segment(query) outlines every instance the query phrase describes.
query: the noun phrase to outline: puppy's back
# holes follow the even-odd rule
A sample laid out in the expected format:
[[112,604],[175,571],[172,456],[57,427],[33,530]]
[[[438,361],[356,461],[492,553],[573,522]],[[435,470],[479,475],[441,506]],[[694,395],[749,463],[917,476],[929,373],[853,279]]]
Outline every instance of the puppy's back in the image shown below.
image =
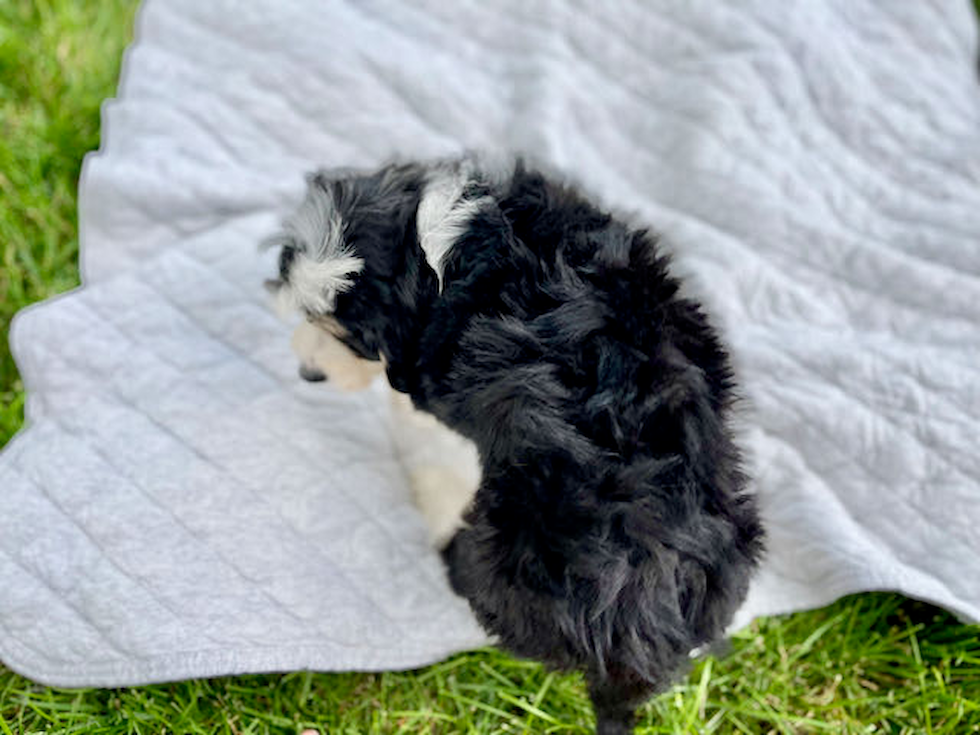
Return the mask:
[[739,455],[728,425],[733,383],[728,356],[698,305],[682,298],[653,236],[632,230],[595,208],[576,192],[519,167],[497,206],[478,215],[447,258],[444,304],[456,314],[470,310],[445,373],[447,390],[434,402],[443,419],[477,442],[483,463],[483,481],[466,523],[445,551],[453,584],[469,601],[483,624],[510,650],[563,667],[586,669],[600,717],[619,724],[637,702],[666,683],[691,650],[721,635],[745,593],[750,572],[761,550],[761,528],[739,467]]

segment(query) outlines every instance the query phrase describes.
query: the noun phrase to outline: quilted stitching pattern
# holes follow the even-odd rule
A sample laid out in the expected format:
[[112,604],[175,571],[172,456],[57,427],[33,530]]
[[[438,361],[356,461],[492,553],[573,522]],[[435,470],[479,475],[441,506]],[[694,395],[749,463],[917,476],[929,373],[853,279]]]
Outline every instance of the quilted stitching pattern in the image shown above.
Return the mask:
[[[386,405],[381,395],[338,396],[297,381],[284,330],[259,299],[229,285],[217,270],[173,251],[134,272],[22,315],[17,327],[18,360],[51,376],[42,395],[58,409],[16,441],[5,454],[0,479],[16,512],[1,520],[2,549],[18,593],[5,614],[4,660],[42,679],[70,683],[140,680],[268,668],[406,666],[486,641],[463,605],[448,592],[437,557],[427,547],[424,530],[409,502],[387,431]],[[51,636],[52,624],[87,635]],[[243,663],[227,664],[234,651]],[[221,234],[209,242],[224,247]]]
[[980,453],[980,88],[976,76],[977,35],[968,2],[879,3],[849,0],[791,3],[506,3],[494,5],[379,0],[315,7],[305,0],[252,1],[147,0],[118,98],[104,109],[106,145],[86,163],[79,197],[85,288],[19,315],[11,338],[29,390],[29,426],[0,456],[0,659],[36,680],[67,685],[112,685],[263,670],[409,667],[486,641],[462,603],[450,594],[407,493],[388,433],[387,407],[380,392],[347,397],[297,381],[284,326],[264,309],[260,283],[273,267],[254,247],[301,194],[302,172],[314,165],[371,165],[393,154],[428,157],[475,146],[527,148],[669,236],[678,268],[719,317],[736,352],[747,400],[745,440],[771,532],[770,556],[739,618],[808,607],[860,589],[897,589],[980,620]]

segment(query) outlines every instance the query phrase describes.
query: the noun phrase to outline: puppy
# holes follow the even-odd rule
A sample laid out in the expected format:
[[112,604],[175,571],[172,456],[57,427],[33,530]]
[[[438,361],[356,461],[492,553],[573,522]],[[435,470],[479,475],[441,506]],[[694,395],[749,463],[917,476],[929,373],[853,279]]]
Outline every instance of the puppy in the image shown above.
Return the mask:
[[728,355],[700,306],[682,295],[654,236],[620,222],[574,189],[518,161],[509,167],[485,167],[472,157],[426,164],[394,164],[372,172],[311,175],[305,201],[270,244],[279,248],[278,299],[307,316],[313,333],[297,338],[306,374],[355,388],[382,368],[391,386],[421,411],[471,444],[479,458],[479,473],[466,477],[435,472],[415,481],[428,497],[450,492],[461,519],[433,519],[453,590],[467,599],[478,620],[507,650],[559,669],[580,669],[586,676],[600,735],[632,733],[635,707],[668,685],[692,652],[720,636],[743,598],[762,549],[763,534],[754,499],[748,492],[729,422],[735,385]]

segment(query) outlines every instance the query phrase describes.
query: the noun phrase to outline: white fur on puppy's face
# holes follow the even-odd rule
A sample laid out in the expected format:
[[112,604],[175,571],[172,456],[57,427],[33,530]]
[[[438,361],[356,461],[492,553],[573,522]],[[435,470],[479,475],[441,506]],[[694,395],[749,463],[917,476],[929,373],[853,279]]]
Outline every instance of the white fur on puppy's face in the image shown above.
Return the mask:
[[367,388],[376,377],[383,372],[383,364],[379,361],[367,360],[358,356],[336,336],[339,326],[331,320],[321,320],[323,324],[307,322],[300,324],[294,332],[291,344],[303,367],[323,373],[331,384],[345,391],[355,391]]

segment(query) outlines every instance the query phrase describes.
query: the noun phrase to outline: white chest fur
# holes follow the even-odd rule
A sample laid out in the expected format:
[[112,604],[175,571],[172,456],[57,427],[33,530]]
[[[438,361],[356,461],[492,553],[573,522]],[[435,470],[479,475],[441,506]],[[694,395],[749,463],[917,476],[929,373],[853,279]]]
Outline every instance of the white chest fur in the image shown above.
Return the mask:
[[396,450],[406,470],[416,503],[428,526],[434,546],[442,548],[464,524],[462,516],[475,496],[481,476],[477,451],[473,443],[445,426],[430,415],[416,410],[407,395],[391,390],[392,423]]

